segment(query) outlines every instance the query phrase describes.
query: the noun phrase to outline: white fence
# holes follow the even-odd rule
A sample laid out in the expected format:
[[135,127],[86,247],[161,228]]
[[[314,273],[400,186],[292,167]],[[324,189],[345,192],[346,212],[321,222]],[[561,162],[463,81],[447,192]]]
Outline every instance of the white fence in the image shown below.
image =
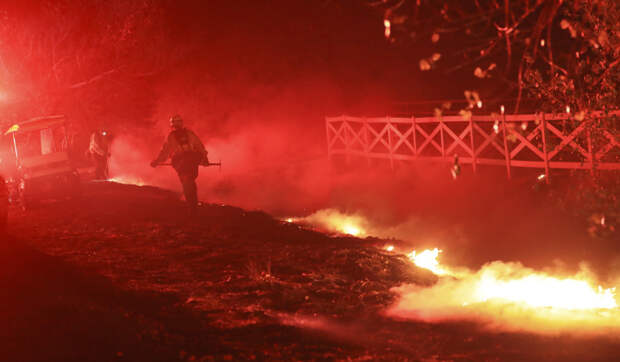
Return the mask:
[[[375,118],[342,116],[326,118],[327,146],[328,156],[331,160],[336,155],[344,155],[348,160],[352,157],[363,157],[367,159],[386,159],[393,166],[396,161],[419,160],[452,161],[455,154],[459,155],[459,163],[472,165],[475,172],[477,165],[494,165],[506,167],[508,178],[513,167],[543,168],[548,177],[550,169],[620,170],[620,135],[615,131],[605,131],[594,136],[587,121],[575,121],[570,114],[544,114],[482,116],[473,115],[468,120],[461,116],[426,117],[422,118],[383,117]],[[620,112],[615,112],[608,117],[618,117]]]

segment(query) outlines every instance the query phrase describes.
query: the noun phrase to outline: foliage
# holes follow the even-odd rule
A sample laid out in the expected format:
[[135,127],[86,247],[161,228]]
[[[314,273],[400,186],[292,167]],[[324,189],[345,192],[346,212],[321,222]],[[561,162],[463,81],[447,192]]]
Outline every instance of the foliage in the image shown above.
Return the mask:
[[[418,0],[400,0],[396,1],[368,1],[371,5],[381,9],[392,30],[390,34],[400,40],[429,43],[449,54],[440,59],[450,59],[457,64],[457,69],[470,69],[475,77],[483,79],[492,78],[510,84],[520,97],[523,90],[540,99],[555,111],[563,111],[566,105],[574,104],[576,110],[599,109],[606,108],[617,101],[616,88],[618,81],[618,63],[620,59],[620,4],[610,0],[588,0],[565,2],[558,0],[516,1],[482,1],[466,2],[451,0],[441,2]],[[550,84],[572,90],[569,94],[549,93],[547,89]],[[446,66],[454,65],[447,61]],[[426,61],[424,70],[428,69]]]
[[[118,117],[121,113],[114,114],[112,105],[133,100],[145,78],[162,68],[164,60],[159,54],[167,54],[162,45],[165,38],[162,8],[151,1],[94,0],[62,1],[45,0],[17,5],[7,4],[0,6],[0,37],[2,41],[0,49],[0,67],[3,122],[57,112],[66,113],[69,107],[75,114],[75,118],[91,120],[104,113],[106,117]],[[134,116],[125,109],[128,118]],[[138,103],[135,107],[148,106]]]
[[[551,0],[513,1],[479,0],[468,2],[456,0],[439,1],[423,0],[400,0],[396,1],[367,1],[370,5],[380,10],[391,27],[392,42],[404,41],[430,45],[433,53],[445,53],[439,64],[430,64],[426,57],[421,60],[420,67],[422,71],[442,67],[451,71],[459,70],[471,71],[474,78],[485,84],[508,85],[509,93],[502,96],[516,98],[514,113],[518,112],[526,96],[532,97],[533,103],[529,105],[538,111],[571,113],[572,128],[585,121],[593,152],[599,150],[613,138],[618,139],[620,131],[617,118],[608,113],[618,109],[620,80],[620,3],[614,0],[585,0],[573,1]],[[618,188],[607,179],[618,179],[618,173],[602,174],[594,171],[594,178],[586,183],[592,192],[584,193],[579,207],[595,215],[612,213],[618,209],[617,198]],[[620,161],[620,154],[611,152],[610,157],[616,162]]]

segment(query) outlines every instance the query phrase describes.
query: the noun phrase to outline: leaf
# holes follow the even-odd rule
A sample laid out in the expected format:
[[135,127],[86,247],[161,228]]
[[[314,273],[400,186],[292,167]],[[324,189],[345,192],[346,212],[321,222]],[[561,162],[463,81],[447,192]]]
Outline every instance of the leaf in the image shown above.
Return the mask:
[[577,32],[576,30],[568,20],[564,19],[560,22],[560,25],[561,29],[568,30],[569,30],[570,33],[572,38],[576,38],[577,34]]
[[438,61],[441,57],[441,54],[439,53],[434,53],[431,58],[432,61],[434,62]]
[[431,68],[431,64],[425,59],[421,59],[419,62],[419,64],[420,70],[425,71],[430,70]]
[[577,31],[571,26],[569,29],[572,38],[576,38],[577,36]]
[[462,109],[461,111],[460,109],[459,115],[461,115],[463,119],[463,120],[468,121],[470,120],[472,116],[472,112],[468,110],[464,109]]
[[578,111],[574,116],[575,120],[579,121],[583,121],[585,118],[585,112],[583,111]]
[[603,30],[603,31],[600,32],[597,38],[599,44],[603,47],[605,47],[609,45],[609,41],[608,37],[607,32]]
[[480,67],[476,67],[474,71],[474,76],[478,77],[479,78],[485,78],[486,76],[486,72],[481,69]]
[[515,143],[513,142],[517,142],[517,136],[513,133],[509,133],[506,138],[509,141]]
[[464,94],[466,99],[469,104],[470,109],[477,105],[481,100],[480,99],[479,94],[475,91],[464,90]]
[[439,41],[440,37],[441,36],[437,33],[433,33],[431,39],[431,40],[433,43],[437,43]]
[[475,101],[476,102],[480,101],[480,98],[478,92],[474,91],[471,92],[472,96]]

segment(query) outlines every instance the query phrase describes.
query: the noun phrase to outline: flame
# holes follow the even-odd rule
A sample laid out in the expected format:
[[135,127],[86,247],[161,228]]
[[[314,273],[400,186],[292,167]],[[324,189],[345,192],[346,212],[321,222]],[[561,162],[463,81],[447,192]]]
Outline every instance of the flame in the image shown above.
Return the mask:
[[472,319],[486,322],[496,328],[507,330],[524,330],[539,333],[562,331],[580,333],[600,333],[605,330],[613,329],[620,332],[620,310],[616,297],[616,287],[605,288],[594,282],[593,276],[586,270],[568,277],[558,277],[552,273],[533,270],[518,263],[493,262],[485,265],[477,271],[462,269],[457,270],[443,266],[438,262],[438,256],[442,251],[436,248],[408,254],[409,259],[416,265],[429,270],[438,275],[450,275],[452,278],[440,278],[436,284],[429,288],[412,285],[401,286],[395,290],[401,294],[401,300],[387,311],[388,315],[433,321],[456,319]]
[[[410,261],[417,266],[429,270],[440,277],[433,286],[405,285],[393,289],[400,295],[399,301],[385,311],[387,315],[402,318],[419,319],[432,322],[446,320],[473,320],[493,328],[505,331],[526,331],[536,333],[564,333],[581,334],[620,333],[620,310],[615,287],[600,285],[593,274],[584,269],[578,273],[568,274],[557,271],[542,271],[528,268],[519,263],[506,263],[497,261],[486,264],[477,270],[442,265],[439,260],[442,250],[436,248],[419,251],[415,250],[407,254]],[[417,223],[385,228],[374,226],[360,214],[346,214],[334,209],[324,209],[306,217],[292,218],[296,222],[309,224],[328,231],[359,236],[372,235],[387,238],[397,236],[396,229],[406,226],[408,231],[417,228]],[[387,243],[381,248],[393,253],[397,248]],[[401,237],[406,241],[406,236],[401,233]]]
[[334,209],[322,209],[306,217],[294,218],[295,221],[316,226],[321,229],[331,232],[361,237],[367,235],[366,227],[367,223],[364,217],[354,214],[348,215]]
[[109,178],[108,181],[110,182],[114,182],[122,184],[129,184],[139,186],[144,186],[145,182],[141,179],[132,177],[116,176],[117,177]]
[[417,254],[415,250],[408,254],[407,256],[413,263],[419,267],[427,269],[438,275],[445,275],[450,273],[446,270],[441,268],[437,259],[442,250],[435,248],[431,250],[427,249]]
[[347,225],[349,224],[342,226],[342,231],[346,234],[354,236],[360,235],[361,234],[361,230],[358,228],[352,225]]
[[568,278],[562,279],[539,273],[535,273],[515,279],[504,280],[497,270],[488,267],[481,274],[475,292],[475,298],[479,301],[484,302],[492,299],[526,304],[533,307],[548,307],[572,310],[583,310],[600,308],[609,309],[618,307],[615,298],[615,288],[604,289],[599,285],[597,289],[585,280]]

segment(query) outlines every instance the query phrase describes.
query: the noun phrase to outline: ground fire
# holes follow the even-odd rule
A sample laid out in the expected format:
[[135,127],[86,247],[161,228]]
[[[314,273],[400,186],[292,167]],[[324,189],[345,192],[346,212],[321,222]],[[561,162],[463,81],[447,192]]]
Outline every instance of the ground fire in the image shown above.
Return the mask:
[[585,269],[580,274],[556,276],[553,272],[537,271],[517,263],[490,262],[477,271],[462,269],[451,270],[439,264],[437,260],[437,249],[408,254],[414,264],[428,269],[442,276],[437,284],[427,289],[404,286],[396,288],[401,295],[400,301],[388,311],[388,315],[430,321],[453,320],[480,320],[494,329],[503,330],[523,330],[536,333],[551,333],[598,334],[617,333],[620,322],[620,310],[617,299],[616,286],[606,288],[597,284],[595,276]]
[[[438,248],[407,252],[386,244],[383,248],[390,253],[404,252],[413,265],[429,270],[440,277],[439,281],[431,287],[410,286],[404,285],[394,289],[400,294],[400,300],[386,311],[387,315],[397,318],[408,318],[434,322],[454,320],[469,320],[478,321],[498,330],[523,330],[536,333],[606,334],[620,326],[620,310],[617,299],[616,286],[604,287],[598,284],[594,275],[584,265],[577,275],[568,275],[560,270],[555,271],[538,271],[516,262],[509,263],[497,261],[488,262],[476,271],[460,267],[451,268],[440,263],[439,256],[443,251]],[[322,210],[304,218],[288,218],[286,222],[296,222],[320,229],[353,236],[370,236],[366,233],[360,235],[359,224],[384,235],[390,232],[371,226],[370,222],[360,215],[347,215],[336,210]]]

